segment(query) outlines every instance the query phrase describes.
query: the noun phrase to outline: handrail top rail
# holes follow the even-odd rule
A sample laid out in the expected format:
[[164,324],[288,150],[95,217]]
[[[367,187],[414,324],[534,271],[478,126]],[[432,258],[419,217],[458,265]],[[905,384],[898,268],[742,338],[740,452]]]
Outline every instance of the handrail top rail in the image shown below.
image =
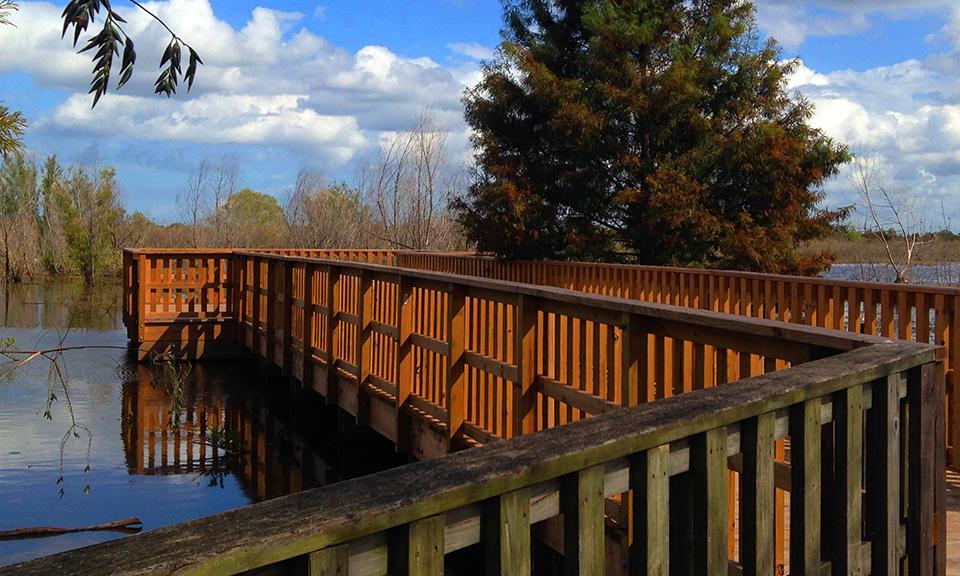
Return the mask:
[[[483,290],[526,296],[570,304],[584,305],[624,314],[632,314],[669,322],[693,324],[750,336],[779,339],[814,346],[844,350],[890,341],[884,337],[848,332],[760,318],[752,318],[711,311],[581,292],[570,289],[452,274],[360,262],[242,251],[237,250],[236,255],[282,261],[307,262],[321,265],[362,270],[387,275],[401,275],[435,284],[458,284]],[[743,333],[744,326],[749,326],[753,332]]]
[[[613,263],[565,260],[523,260],[518,262],[533,264],[541,263],[564,267],[578,266],[593,268],[605,268],[694,274],[699,273],[728,277],[748,278],[760,280],[806,282],[817,285],[838,286],[845,288],[859,288],[919,292],[927,294],[960,295],[960,287],[908,284],[823,278],[816,276],[806,276],[720,269],[619,263]],[[503,260],[487,254],[437,253],[403,250],[397,250],[395,254],[409,256],[438,256],[475,259],[496,263],[509,263],[515,261]]]
[[248,568],[278,562],[466,506],[503,494],[726,426],[921,366],[935,360],[935,346],[892,340],[794,367],[741,380],[736,385],[720,386],[607,413],[548,430],[318,488],[113,541],[2,568],[0,574],[77,574],[101,571],[108,566],[118,574],[211,573],[230,568]]
[[[933,295],[960,296],[960,287],[939,286],[833,279],[819,277],[704,268],[688,268],[672,266],[657,266],[637,264],[607,263],[581,261],[545,260],[524,260],[519,262],[533,264],[541,263],[563,267],[581,266],[581,267],[693,274],[700,273],[731,278],[746,278],[767,281],[785,281],[806,283],[832,287],[866,289],[878,289],[899,292],[909,292]],[[240,252],[256,252],[263,253],[276,250],[312,250],[338,252],[377,253],[391,253],[402,256],[440,256],[448,258],[459,258],[479,260],[496,264],[515,262],[507,260],[501,260],[489,255],[466,252],[400,250],[388,248],[381,249],[357,248],[138,248],[127,248],[122,251],[135,255],[200,254],[230,254]]]

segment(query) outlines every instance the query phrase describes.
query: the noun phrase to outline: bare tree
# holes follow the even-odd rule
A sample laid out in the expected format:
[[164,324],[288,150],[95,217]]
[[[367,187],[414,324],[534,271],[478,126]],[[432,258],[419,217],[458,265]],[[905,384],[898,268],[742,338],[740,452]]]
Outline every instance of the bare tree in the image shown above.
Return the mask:
[[343,183],[329,186],[319,172],[301,168],[294,187],[285,203],[284,209],[288,227],[288,239],[293,246],[302,247],[328,248],[337,247],[343,248],[368,246],[369,211],[363,204],[360,194]]
[[854,159],[851,184],[861,197],[867,220],[865,227],[871,230],[875,237],[881,242],[888,261],[895,274],[895,283],[909,283],[911,270],[914,261],[923,246],[932,242],[932,236],[926,230],[923,218],[919,215],[914,198],[904,188],[890,188],[879,173],[880,166],[876,160],[864,155],[859,155]]
[[208,162],[204,160],[198,166],[188,179],[186,188],[177,195],[176,201],[182,217],[191,229],[191,243],[194,248],[201,246],[203,233],[202,228],[204,219],[210,210],[206,202],[206,194],[211,167]]
[[225,246],[230,244],[227,228],[223,220],[223,209],[227,199],[237,191],[238,175],[238,166],[236,162],[227,158],[223,157],[209,178],[209,183],[212,190],[213,204],[210,225],[211,229],[212,241],[215,246]]
[[450,198],[457,193],[462,182],[462,170],[450,161],[446,133],[429,113],[424,112],[410,131],[398,134],[382,147],[377,157],[362,166],[358,186],[367,205],[371,206],[377,215],[376,237],[392,247],[415,250],[448,249],[458,242],[456,227],[450,225],[447,208]]

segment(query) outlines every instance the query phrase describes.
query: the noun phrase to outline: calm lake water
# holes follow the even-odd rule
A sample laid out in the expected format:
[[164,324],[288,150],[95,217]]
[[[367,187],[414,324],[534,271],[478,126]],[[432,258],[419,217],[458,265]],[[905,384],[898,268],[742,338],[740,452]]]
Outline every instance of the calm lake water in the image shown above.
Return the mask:
[[[888,282],[894,282],[896,278],[895,270],[890,266],[883,264],[835,264],[820,276],[833,279],[848,280]],[[938,285],[955,286],[960,285],[960,262],[947,262],[931,265],[914,265],[909,272],[910,283],[922,285]]]
[[[392,445],[372,432],[350,426],[335,409],[311,403],[288,403],[284,383],[269,380],[254,361],[214,362],[197,365],[177,379],[164,364],[153,367],[129,361],[125,348],[127,342],[120,315],[120,286],[101,286],[91,292],[73,284],[11,286],[0,295],[0,338],[15,337],[13,348],[30,350],[63,346],[99,346],[65,352],[55,364],[41,357],[0,378],[0,531],[39,526],[80,527],[138,517],[146,530],[161,527],[343,479],[367,474],[405,462]],[[50,537],[0,541],[0,566],[123,536],[124,532],[83,532]],[[15,364],[0,361],[0,375],[8,372]],[[62,370],[66,391],[56,373]]]

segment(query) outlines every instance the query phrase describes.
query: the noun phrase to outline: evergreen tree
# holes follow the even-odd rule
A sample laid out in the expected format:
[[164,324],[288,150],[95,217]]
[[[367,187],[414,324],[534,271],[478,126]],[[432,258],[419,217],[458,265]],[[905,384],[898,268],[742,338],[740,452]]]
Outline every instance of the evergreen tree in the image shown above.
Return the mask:
[[786,88],[786,79],[797,63],[783,62],[775,40],[762,40],[755,27],[753,4],[739,0],[509,0],[505,5],[504,41],[495,60],[486,65],[482,82],[465,95],[466,118],[474,133],[478,171],[468,196],[454,205],[467,233],[481,250],[516,258],[634,259],[649,264],[708,266],[779,272],[812,272],[828,263],[826,255],[800,258],[797,245],[826,232],[846,211],[819,210],[822,183],[850,158],[846,149],[808,125],[812,105]]

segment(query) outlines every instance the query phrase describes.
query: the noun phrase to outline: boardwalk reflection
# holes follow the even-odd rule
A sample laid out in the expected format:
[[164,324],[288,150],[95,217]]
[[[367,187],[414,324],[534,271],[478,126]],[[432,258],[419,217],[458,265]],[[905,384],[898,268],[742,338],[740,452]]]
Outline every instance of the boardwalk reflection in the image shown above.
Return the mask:
[[136,367],[136,381],[124,383],[122,398],[123,407],[122,434],[128,470],[131,474],[146,475],[190,474],[207,478],[214,484],[230,474],[235,475],[251,500],[259,501],[326,483],[326,463],[296,435],[288,432],[286,424],[275,418],[256,394],[237,394],[235,390],[225,390],[218,379],[208,378],[204,367],[196,366],[183,390],[184,410],[177,422],[171,410],[172,395],[149,368],[141,365]]
[[[234,475],[251,501],[260,501],[375,471],[369,468],[371,461],[381,470],[404,462],[403,457],[395,454],[391,444],[362,430],[343,430],[334,407],[312,408],[313,417],[305,418],[298,411],[279,413],[275,402],[257,386],[238,384],[245,377],[249,381],[251,371],[256,372],[256,364],[235,369],[216,362],[207,366],[196,364],[182,390],[183,408],[178,421],[171,407],[174,399],[163,380],[154,370],[142,364],[131,367],[134,372],[122,388],[122,436],[128,472],[137,475],[190,475],[213,486]],[[377,458],[356,458],[371,451],[382,454]]]

